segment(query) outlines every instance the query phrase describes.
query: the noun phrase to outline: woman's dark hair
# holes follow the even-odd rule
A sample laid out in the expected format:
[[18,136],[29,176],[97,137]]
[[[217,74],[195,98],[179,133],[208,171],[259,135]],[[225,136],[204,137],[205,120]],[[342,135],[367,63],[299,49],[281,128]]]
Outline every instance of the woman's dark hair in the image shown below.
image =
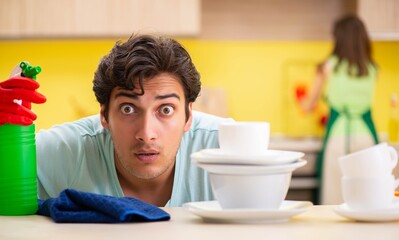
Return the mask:
[[188,52],[177,41],[165,37],[149,35],[133,35],[124,43],[118,41],[111,50],[109,54],[103,57],[95,73],[93,83],[93,90],[97,100],[100,104],[105,106],[104,116],[108,120],[108,111],[110,98],[112,90],[117,87],[129,90],[134,90],[134,82],[136,81],[140,87],[141,92],[136,95],[144,95],[143,81],[153,77],[161,73],[169,73],[178,77],[184,89],[186,109],[186,119],[188,119],[189,103],[195,101],[198,96],[201,89],[200,75],[196,69]]
[[[364,76],[368,74],[368,64],[376,65],[371,55],[371,46],[368,34],[366,28],[361,19],[356,16],[352,15],[348,15],[336,21],[334,25],[333,33],[335,44],[332,54],[336,55],[339,59],[335,69],[335,71],[343,60],[347,60],[349,64],[348,73],[351,75]],[[353,66],[358,71],[353,73]]]

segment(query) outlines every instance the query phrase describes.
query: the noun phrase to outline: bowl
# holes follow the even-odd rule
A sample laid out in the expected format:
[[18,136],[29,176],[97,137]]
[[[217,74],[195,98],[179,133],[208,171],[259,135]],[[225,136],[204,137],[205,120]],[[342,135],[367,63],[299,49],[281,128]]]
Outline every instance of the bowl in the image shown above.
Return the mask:
[[[235,164],[228,161],[228,159],[223,163],[204,163],[204,159],[213,157],[202,156],[200,151],[191,155],[192,163],[208,172],[212,189],[216,199],[219,203],[222,209],[258,209],[269,210],[278,209],[283,202],[287,194],[291,182],[292,172],[296,169],[306,165],[307,161],[302,159],[298,159],[292,162],[282,164],[264,165]],[[244,164],[246,158],[240,159]]]
[[285,171],[287,172],[258,174],[228,174],[214,173],[210,172],[209,175],[212,188],[216,199],[220,204],[223,209],[278,209],[286,197],[289,187],[292,175],[292,171]]

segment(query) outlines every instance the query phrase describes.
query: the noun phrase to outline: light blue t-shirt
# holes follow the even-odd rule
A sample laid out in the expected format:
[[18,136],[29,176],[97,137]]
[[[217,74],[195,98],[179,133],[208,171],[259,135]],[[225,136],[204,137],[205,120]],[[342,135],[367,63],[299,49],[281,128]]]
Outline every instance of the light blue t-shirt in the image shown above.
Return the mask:
[[[57,197],[61,191],[67,188],[119,197],[124,195],[118,179],[114,161],[114,148],[110,133],[100,124],[100,115],[94,115],[77,121],[54,126],[48,130],[42,130],[38,132],[36,138],[38,174],[38,190],[40,199],[46,199],[50,197]],[[167,206],[180,206],[185,202],[214,200],[208,177],[205,171],[192,164],[190,155],[202,149],[218,147],[218,126],[220,122],[233,121],[232,119],[222,118],[199,112],[194,111],[191,128],[184,134],[176,158],[174,181],[172,194]]]

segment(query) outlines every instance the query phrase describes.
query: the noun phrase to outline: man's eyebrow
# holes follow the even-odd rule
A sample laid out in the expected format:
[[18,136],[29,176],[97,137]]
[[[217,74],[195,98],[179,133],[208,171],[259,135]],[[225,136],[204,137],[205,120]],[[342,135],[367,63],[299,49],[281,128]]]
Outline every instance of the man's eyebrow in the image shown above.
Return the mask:
[[180,100],[180,96],[175,93],[170,93],[172,94],[168,94],[156,96],[156,99],[162,99],[171,98],[173,97],[178,99],[179,100]]
[[[136,99],[138,99],[139,95],[133,93],[125,92],[120,92],[115,95],[115,98],[120,97],[126,97]],[[175,97],[173,98],[178,98],[176,99],[180,100],[180,96],[179,95],[175,93],[170,93],[172,94],[168,94],[156,96],[156,99],[161,99],[159,100]]]
[[124,92],[120,92],[116,94],[115,97],[115,98],[120,97],[126,97],[136,99],[138,98],[138,95],[133,93]]

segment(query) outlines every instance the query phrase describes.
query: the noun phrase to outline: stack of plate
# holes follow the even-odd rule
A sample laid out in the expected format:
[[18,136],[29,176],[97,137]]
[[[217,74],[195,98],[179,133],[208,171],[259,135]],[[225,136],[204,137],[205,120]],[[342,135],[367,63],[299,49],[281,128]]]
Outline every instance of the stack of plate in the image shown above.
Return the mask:
[[215,195],[216,201],[186,203],[184,206],[193,213],[201,217],[206,221],[257,222],[282,222],[287,221],[294,215],[304,212],[312,206],[312,202],[296,201],[284,201],[291,181],[292,172],[296,169],[305,165],[307,161],[302,159],[304,153],[300,152],[273,150],[266,149],[260,153],[253,155],[244,155],[228,153],[220,149],[204,149],[191,155],[193,164],[208,171],[212,188]]
[[211,173],[226,174],[266,174],[291,172],[300,167],[304,166],[308,162],[302,159],[305,153],[292,151],[272,150],[265,150],[263,153],[255,155],[240,155],[227,153],[218,148],[212,149],[204,149],[191,155],[192,162],[196,165]]

